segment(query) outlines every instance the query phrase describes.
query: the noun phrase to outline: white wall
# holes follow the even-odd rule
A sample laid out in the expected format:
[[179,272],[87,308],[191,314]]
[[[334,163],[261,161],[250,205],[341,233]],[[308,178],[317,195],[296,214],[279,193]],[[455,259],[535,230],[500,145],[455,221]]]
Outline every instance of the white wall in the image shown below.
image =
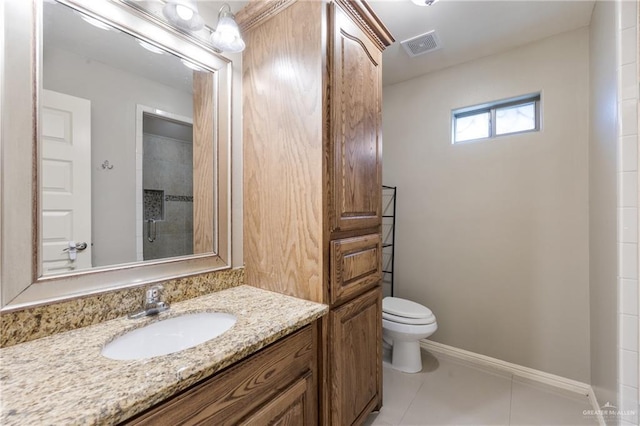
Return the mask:
[[[396,247],[396,295],[423,303],[434,311],[440,327],[431,340],[589,383],[588,191],[588,32],[586,28],[559,35],[501,54],[480,59],[384,88],[383,132],[384,138],[384,184],[399,186]],[[450,115],[452,109],[535,92],[542,91],[543,131],[506,137],[487,141],[454,145],[450,144]]]
[[590,271],[591,375],[592,385],[599,401],[603,404],[608,401],[616,405],[617,350],[617,298],[616,279],[617,275],[616,218],[616,176],[617,136],[616,121],[617,116],[615,6],[615,2],[596,2],[590,27],[590,133],[589,144],[590,174],[589,199]]

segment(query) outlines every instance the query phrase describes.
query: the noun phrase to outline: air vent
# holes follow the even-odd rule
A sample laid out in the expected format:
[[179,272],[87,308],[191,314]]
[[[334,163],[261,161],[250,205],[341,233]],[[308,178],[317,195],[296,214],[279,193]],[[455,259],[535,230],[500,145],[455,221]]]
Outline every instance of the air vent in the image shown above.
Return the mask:
[[440,42],[434,30],[426,33],[407,40],[401,42],[401,44],[408,53],[410,57],[418,56],[431,51],[436,50],[440,48]]

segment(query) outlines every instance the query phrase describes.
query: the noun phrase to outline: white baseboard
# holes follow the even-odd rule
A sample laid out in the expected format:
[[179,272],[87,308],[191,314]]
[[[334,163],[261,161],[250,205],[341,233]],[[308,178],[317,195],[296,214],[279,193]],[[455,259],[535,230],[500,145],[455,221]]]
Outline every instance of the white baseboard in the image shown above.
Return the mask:
[[591,387],[590,385],[591,390],[588,396],[590,402],[593,410],[595,410],[597,417],[598,422],[600,426],[607,426],[603,416],[602,410],[597,400],[595,393]]
[[512,374],[521,377],[588,397],[593,409],[598,415],[598,421],[601,426],[606,425],[592,387],[588,384],[545,372],[476,353],[457,348],[440,343],[427,340],[421,340],[420,345],[423,349],[433,352],[464,360],[468,362],[501,370]]

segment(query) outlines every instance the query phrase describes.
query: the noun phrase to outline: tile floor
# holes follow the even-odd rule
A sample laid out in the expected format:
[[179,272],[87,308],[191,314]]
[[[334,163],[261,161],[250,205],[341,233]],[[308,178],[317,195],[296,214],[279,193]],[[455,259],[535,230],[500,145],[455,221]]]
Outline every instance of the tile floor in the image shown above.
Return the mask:
[[587,397],[514,376],[506,372],[465,362],[461,360],[423,351],[423,369],[421,373],[413,374],[402,373],[385,366],[383,376],[383,393],[384,403],[381,412],[370,414],[365,426],[476,425],[598,425],[597,418],[590,416],[584,416],[583,411],[592,409]]

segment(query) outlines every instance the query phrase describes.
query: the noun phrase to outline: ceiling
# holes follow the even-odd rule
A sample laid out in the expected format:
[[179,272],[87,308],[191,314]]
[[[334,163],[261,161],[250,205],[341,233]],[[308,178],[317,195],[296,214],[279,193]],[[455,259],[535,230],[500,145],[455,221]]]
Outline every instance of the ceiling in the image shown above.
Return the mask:
[[[115,30],[108,31],[91,25],[81,19],[80,14],[61,4],[44,2],[43,11],[43,53],[46,64],[47,55],[58,49],[73,53],[87,61],[95,61],[106,65],[174,88],[192,94],[192,71],[182,64],[177,57],[171,54],[156,54],[142,48],[137,42],[136,38],[126,33]],[[45,85],[47,80],[45,74],[44,79]]]
[[[536,0],[501,0],[495,1],[473,0],[442,0],[429,7],[416,6],[409,0],[369,0],[368,2],[396,39],[395,43],[386,49],[383,55],[383,84],[388,85],[400,82],[434,71],[475,59],[504,51],[557,34],[589,25],[595,0],[562,0],[558,1]],[[89,57],[92,49],[95,53],[95,41],[104,44],[100,50],[102,55],[115,52],[110,60],[138,70],[141,74],[169,85],[183,86],[183,90],[190,90],[189,71],[171,55],[155,55],[140,48],[132,38],[120,33],[110,34],[107,40],[104,31],[95,29],[78,19],[77,14],[67,12],[63,6],[56,6],[64,10],[57,11],[45,7],[45,29],[56,35],[49,39],[50,45],[81,50]],[[399,42],[435,29],[441,44],[439,49],[411,59]],[[198,5],[207,25],[215,28],[218,10],[223,3],[219,1],[199,0]],[[235,13],[246,4],[247,0],[237,1],[231,0],[231,8]],[[163,5],[156,0],[139,2],[151,8]],[[46,21],[52,18],[59,21],[56,26]],[[79,33],[69,31],[70,27]]]
[[[396,39],[395,43],[386,49],[383,55],[383,85],[398,83],[427,73],[471,60],[505,51],[537,40],[589,25],[595,1],[553,1],[531,0],[473,1],[441,0],[433,5],[425,7],[417,6],[409,0],[372,0],[368,2]],[[436,29],[442,48],[411,59],[399,42]]]
[[[74,53],[88,61],[96,61],[117,69],[145,78],[187,93],[192,93],[193,89],[192,77],[194,72],[185,66],[177,57],[169,53],[161,55],[145,50],[138,44],[137,39],[129,34],[119,31],[107,31],[95,27],[82,20],[79,13],[74,12],[70,7],[53,2],[43,2],[43,34],[45,58],[54,49],[59,49]],[[215,26],[219,10],[224,2],[207,0],[197,3],[207,26]],[[161,10],[163,3],[156,0],[135,0],[139,7],[145,8],[151,13],[163,19]],[[235,12],[245,5],[247,1],[230,1],[231,8]],[[207,30],[201,30],[202,34],[208,34]]]

